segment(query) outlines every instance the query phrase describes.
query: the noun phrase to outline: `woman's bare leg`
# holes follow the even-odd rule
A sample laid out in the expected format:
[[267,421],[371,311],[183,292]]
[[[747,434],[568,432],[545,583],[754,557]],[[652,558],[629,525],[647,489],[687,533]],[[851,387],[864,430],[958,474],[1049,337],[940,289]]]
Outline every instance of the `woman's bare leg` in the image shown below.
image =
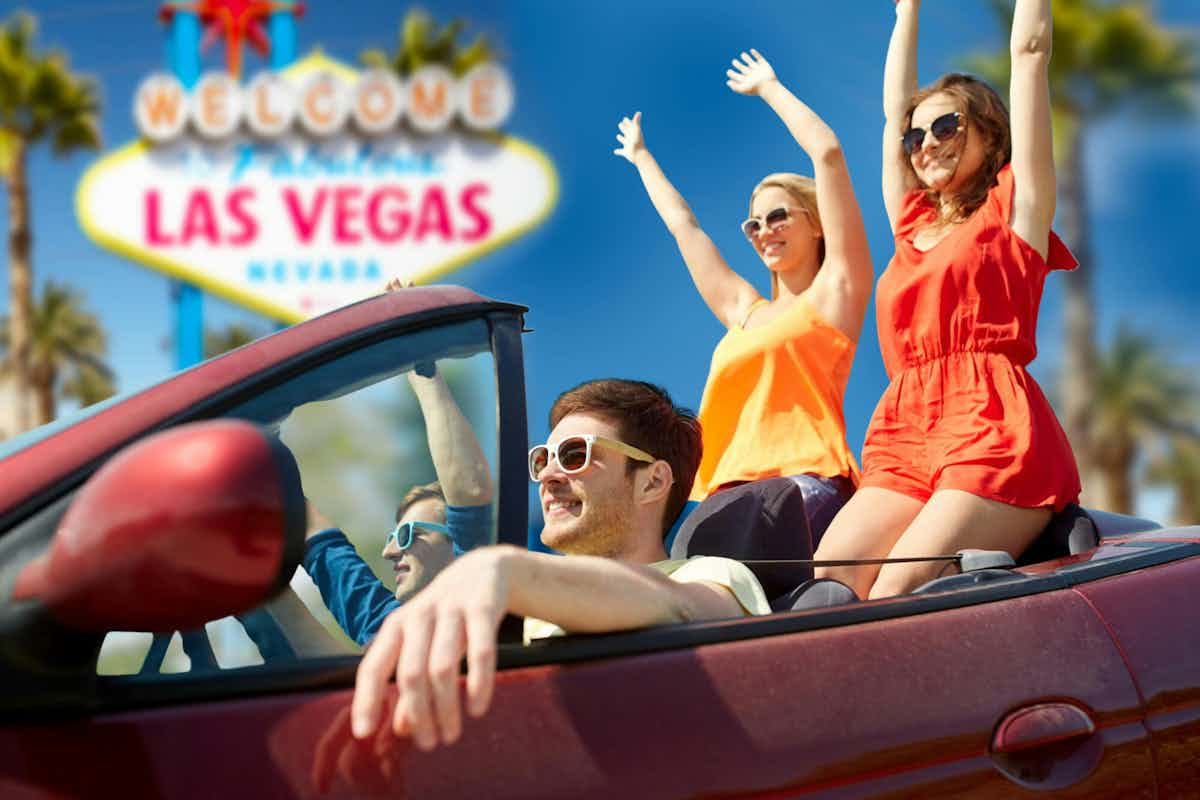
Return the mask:
[[[814,558],[824,560],[838,560],[880,558],[885,557],[922,509],[922,501],[894,491],[875,487],[866,487],[858,490],[836,515],[822,539]],[[865,598],[879,571],[878,565],[837,567],[817,567],[814,575],[819,578],[832,578],[847,584],[861,597]]]
[[[1016,558],[1048,524],[1053,512],[1048,508],[1023,508],[979,497],[964,491],[947,489],[936,491],[901,536],[887,555],[891,557],[904,557],[951,554],[963,549],[974,548],[1007,551]],[[869,592],[869,598],[887,597],[909,592],[940,574],[945,567],[945,561],[886,565],[880,570]]]

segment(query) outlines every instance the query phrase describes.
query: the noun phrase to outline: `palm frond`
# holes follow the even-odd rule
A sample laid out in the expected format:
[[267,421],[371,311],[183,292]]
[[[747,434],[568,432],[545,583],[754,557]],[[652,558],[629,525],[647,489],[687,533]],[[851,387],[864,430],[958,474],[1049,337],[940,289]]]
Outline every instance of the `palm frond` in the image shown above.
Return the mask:
[[429,12],[416,8],[409,11],[402,21],[398,35],[396,52],[390,57],[376,48],[362,52],[359,57],[362,63],[377,67],[388,66],[405,78],[422,67],[431,64],[444,66],[460,76],[473,67],[494,58],[494,49],[485,36],[479,35],[467,46],[461,46],[457,41],[467,26],[465,20],[455,19],[440,27]]

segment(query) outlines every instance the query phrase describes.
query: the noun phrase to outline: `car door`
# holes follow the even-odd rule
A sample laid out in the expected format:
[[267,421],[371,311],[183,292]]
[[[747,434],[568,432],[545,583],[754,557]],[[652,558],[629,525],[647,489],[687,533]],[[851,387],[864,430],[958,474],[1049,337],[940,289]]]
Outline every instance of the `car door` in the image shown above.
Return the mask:
[[[384,731],[364,744],[351,739],[347,717],[354,660],[330,659],[294,671],[232,677],[236,691],[210,689],[184,703],[159,686],[161,708],[132,710],[0,735],[0,754],[39,765],[37,786],[74,796],[98,785],[121,785],[130,796],[205,797],[235,789],[282,797],[787,797],[961,797],[1080,796],[1153,797],[1153,765],[1136,688],[1107,629],[1083,596],[1051,575],[1008,585],[875,602],[861,606],[517,646],[505,645],[493,706],[484,718],[470,721],[459,744],[424,754]],[[154,701],[153,685],[125,686],[141,705]],[[1007,755],[994,752],[997,731],[1012,728]],[[66,756],[73,769],[56,770],[47,766]]]
[[[548,663],[506,674],[489,717],[472,725],[462,745],[430,755],[413,753],[402,741],[385,745],[403,764],[392,768],[393,788],[413,796],[574,797],[809,796],[1044,796],[1047,788],[1078,796],[1153,797],[1154,773],[1137,693],[1112,638],[1085,600],[1069,588],[1013,596],[953,597],[902,598],[843,610],[776,615],[770,618],[546,645],[539,657]],[[615,651],[679,644],[690,637],[709,643],[613,658]],[[992,753],[996,731],[1006,725],[1017,730],[1007,738],[1008,754]],[[1010,593],[1049,588],[1044,585],[1007,588]],[[539,659],[537,648],[528,648],[523,658]]]
[[[1146,706],[1145,722],[1151,733],[1160,797],[1195,796],[1200,790],[1200,617],[1196,612],[1197,588],[1200,584],[1200,558],[1193,557],[1082,585],[1078,589],[1097,610],[1120,643]],[[1193,527],[1173,536],[1165,530],[1130,538],[1129,544],[1148,548],[1183,546],[1200,553],[1200,529]]]
[[[524,476],[525,427],[519,307],[489,302],[462,290],[431,289],[380,297],[282,332],[86,416],[78,425],[57,425],[13,446],[0,467],[12,479],[0,487],[0,594],[0,676],[9,690],[0,700],[0,796],[91,796],[119,791],[131,796],[198,796],[255,791],[287,796],[290,777],[276,769],[269,721],[277,710],[306,702],[314,690],[350,684],[357,658],[327,655],[357,649],[344,638],[314,653],[277,645],[281,631],[270,629],[273,612],[255,614],[262,626],[230,618],[181,634],[116,631],[106,636],[57,625],[52,609],[11,601],[14,578],[45,550],[81,484],[121,447],[159,429],[226,416],[249,421],[282,438],[292,450],[308,497],[323,501],[368,562],[378,559],[401,491],[434,476],[421,415],[406,379],[415,370],[444,379],[476,436],[496,486],[491,517],[523,544],[527,482]],[[222,572],[219,548],[207,572]],[[307,604],[314,614],[322,611],[319,595]],[[301,575],[291,586],[302,594],[306,585]],[[500,483],[501,467],[514,479]]]

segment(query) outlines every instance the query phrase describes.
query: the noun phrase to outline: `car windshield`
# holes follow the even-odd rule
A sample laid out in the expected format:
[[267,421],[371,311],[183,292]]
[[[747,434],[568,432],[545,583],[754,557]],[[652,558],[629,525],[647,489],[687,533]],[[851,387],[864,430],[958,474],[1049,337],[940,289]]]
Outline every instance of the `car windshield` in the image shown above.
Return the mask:
[[[475,320],[392,337],[327,360],[246,399],[219,415],[249,420],[275,431],[296,458],[308,506],[310,541],[303,570],[298,568],[288,592],[257,610],[208,624],[203,634],[153,638],[149,633],[109,634],[102,649],[98,671],[106,675],[192,673],[290,661],[298,658],[357,653],[398,602],[423,587],[449,560],[474,547],[495,542],[497,387],[488,324]],[[400,528],[398,516],[417,524]]]

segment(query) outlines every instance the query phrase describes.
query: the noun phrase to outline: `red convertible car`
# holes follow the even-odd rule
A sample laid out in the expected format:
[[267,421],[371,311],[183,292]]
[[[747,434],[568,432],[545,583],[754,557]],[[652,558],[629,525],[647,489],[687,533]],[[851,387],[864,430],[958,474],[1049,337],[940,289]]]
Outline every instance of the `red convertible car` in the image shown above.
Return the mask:
[[430,287],[383,295],[274,334],[152,386],[0,446],[0,792],[0,797],[489,797],[1035,797],[1178,797],[1200,793],[1200,528],[1161,529],[1151,523],[1092,513],[1083,535],[1050,536],[1011,568],[990,568],[938,579],[910,595],[743,619],[520,644],[519,626],[502,626],[496,693],[491,709],[455,745],[425,754],[386,732],[364,744],[349,737],[348,709],[358,655],[331,631],[327,649],[247,638],[237,621],[259,614],[292,579],[303,552],[307,497],[340,521],[375,532],[358,540],[365,559],[381,546],[392,508],[357,493],[380,482],[383,497],[429,478],[421,418],[399,399],[395,378],[432,361],[450,378],[494,472],[495,540],[525,544],[529,509],[521,307],[488,300],[457,287]]

